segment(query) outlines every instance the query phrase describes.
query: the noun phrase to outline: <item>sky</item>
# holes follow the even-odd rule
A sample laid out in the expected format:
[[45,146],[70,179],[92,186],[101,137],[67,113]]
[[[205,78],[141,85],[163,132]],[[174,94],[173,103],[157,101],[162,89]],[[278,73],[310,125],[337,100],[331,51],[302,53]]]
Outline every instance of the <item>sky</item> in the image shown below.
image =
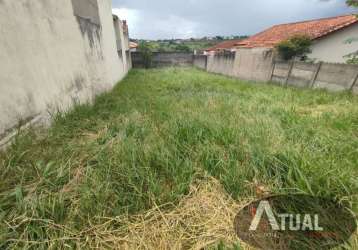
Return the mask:
[[113,13],[117,14],[120,18],[128,21],[131,38],[156,40],[157,39],[188,38],[198,38],[206,36],[212,36],[251,35],[271,26],[277,24],[300,21],[333,16],[355,12],[352,8],[348,8],[345,4],[345,0],[113,0]]

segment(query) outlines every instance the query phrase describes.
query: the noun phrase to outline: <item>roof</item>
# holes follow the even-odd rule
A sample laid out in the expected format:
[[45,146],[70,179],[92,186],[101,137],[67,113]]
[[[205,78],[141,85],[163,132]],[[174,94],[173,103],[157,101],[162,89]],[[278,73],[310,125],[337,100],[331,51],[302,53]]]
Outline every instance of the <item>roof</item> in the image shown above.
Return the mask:
[[278,25],[272,27],[262,32],[255,35],[236,44],[236,47],[245,47],[249,48],[258,47],[273,47],[279,43],[292,37],[296,35],[307,35],[313,40],[323,37],[336,31],[342,29],[358,22],[358,18],[354,15],[350,14],[351,15],[340,16],[300,22]]
[[241,39],[238,39],[234,40],[230,40],[222,42],[214,46],[204,50],[207,51],[214,51],[221,50],[230,49],[234,48],[236,44],[237,44],[241,41],[243,40]]
[[138,48],[138,44],[133,42],[130,42],[130,47],[131,49]]

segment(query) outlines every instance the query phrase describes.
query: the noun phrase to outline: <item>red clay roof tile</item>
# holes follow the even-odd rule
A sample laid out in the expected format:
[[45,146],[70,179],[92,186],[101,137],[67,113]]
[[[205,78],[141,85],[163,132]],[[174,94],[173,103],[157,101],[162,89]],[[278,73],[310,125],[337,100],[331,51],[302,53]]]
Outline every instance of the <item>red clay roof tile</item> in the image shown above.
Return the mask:
[[138,44],[134,42],[130,42],[130,48],[133,49],[138,48]]
[[258,47],[273,47],[282,41],[286,40],[293,36],[298,35],[307,35],[313,40],[320,38],[333,32],[358,22],[358,18],[354,15],[345,15],[331,18],[327,18],[308,21],[287,24],[277,25],[270,28],[238,43],[235,43],[236,47],[245,47],[249,48]]
[[206,51],[213,51],[229,49],[234,48],[236,44],[237,44],[243,40],[241,39],[238,39],[234,40],[230,40],[219,43],[214,46],[207,49],[204,50]]

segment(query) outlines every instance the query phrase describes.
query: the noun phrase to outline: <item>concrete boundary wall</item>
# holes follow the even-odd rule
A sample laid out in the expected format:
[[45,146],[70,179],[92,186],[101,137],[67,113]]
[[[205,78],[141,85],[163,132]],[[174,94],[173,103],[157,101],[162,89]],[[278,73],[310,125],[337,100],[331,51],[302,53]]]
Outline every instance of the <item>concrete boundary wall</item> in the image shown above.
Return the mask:
[[278,61],[274,63],[274,69],[272,72],[271,81],[279,83],[282,85],[302,87],[326,89],[332,91],[351,91],[357,94],[358,92],[358,66],[356,65],[343,64],[321,63],[313,64],[315,63],[297,62],[290,62]]
[[76,103],[83,103],[92,101],[96,95],[110,89],[125,76],[131,65],[126,65],[124,60],[118,56],[117,51],[127,48],[118,48],[116,40],[123,36],[121,29],[114,26],[122,24],[113,20],[111,0],[73,0],[69,1],[47,0],[2,0],[0,4],[0,23],[1,27],[0,48],[0,147],[8,143],[19,127],[41,122],[49,122],[49,114],[70,109]]
[[193,61],[194,66],[201,69],[205,70],[207,69],[208,57],[205,55],[195,55]]
[[[207,57],[206,70],[209,72],[216,73],[239,78],[240,79],[255,81],[269,81],[272,72],[273,62],[273,54],[272,50],[263,48],[257,49],[239,49],[235,52],[230,52],[218,53],[214,55],[208,55]],[[194,56],[194,65],[200,63],[196,61],[203,61],[202,56]],[[200,66],[202,67],[202,63]]]
[[[206,71],[216,73],[251,81],[270,82],[278,83],[284,86],[290,86],[310,88],[321,89],[326,89],[330,91],[351,91],[355,94],[358,94],[358,65],[323,63],[312,63],[297,61],[292,62],[284,61],[275,61],[273,50],[261,48],[257,49],[240,49],[233,53],[224,53],[213,55],[207,55]],[[202,67],[204,59],[200,56],[194,56],[194,65]]]
[[207,61],[207,71],[209,72],[221,74],[230,76],[234,76],[235,53],[236,52],[227,52],[225,53],[217,54],[213,55],[209,55]]
[[273,64],[274,54],[271,49],[263,48],[255,48],[251,49],[244,48],[240,49],[237,49],[236,53],[234,69],[234,73],[233,75],[241,79],[255,81],[268,81],[271,75]]
[[[195,55],[188,53],[154,53],[153,58],[153,67],[178,66],[193,66],[210,72],[229,76],[250,81],[271,82],[275,82],[285,86],[290,86],[310,88],[319,88],[326,89],[330,91],[351,91],[358,94],[358,66],[345,64],[319,63],[311,63],[296,61],[292,62],[275,60],[275,54],[272,49],[262,48],[257,48],[249,49],[239,49],[235,52],[218,53],[214,55]],[[142,57],[140,52],[132,53],[132,58],[134,67],[144,67]]]
[[[193,62],[194,56],[192,53],[168,52],[153,52],[152,59],[152,67],[160,67],[181,66],[193,66]],[[144,64],[143,57],[141,52],[132,52],[131,55],[133,68],[144,68]]]

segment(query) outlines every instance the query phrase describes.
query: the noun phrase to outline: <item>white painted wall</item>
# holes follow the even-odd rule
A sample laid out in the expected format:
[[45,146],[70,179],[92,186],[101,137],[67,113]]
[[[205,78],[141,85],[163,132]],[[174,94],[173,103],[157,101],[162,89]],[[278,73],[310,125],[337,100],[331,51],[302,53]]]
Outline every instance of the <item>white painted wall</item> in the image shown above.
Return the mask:
[[81,32],[78,20],[75,16],[71,1],[47,0],[1,0],[0,5],[0,145],[7,142],[7,135],[11,135],[20,120],[30,122],[44,118],[48,113],[52,113],[56,110],[67,110],[73,105],[74,101],[81,103],[91,101],[95,95],[110,89],[120,80],[124,77],[127,72],[122,60],[118,57],[112,14],[111,0],[89,0],[98,2],[98,11],[101,24],[101,28],[98,34],[89,32],[85,33]]
[[[108,72],[111,77],[111,82],[115,84],[125,76],[129,70],[126,65],[126,61],[122,60],[118,57],[118,53],[117,46],[115,30],[113,22],[112,7],[112,0],[97,0],[99,5],[100,15],[102,26],[103,45],[103,49],[105,57],[106,65]],[[126,45],[123,37],[122,50]]]
[[[335,63],[345,63],[347,59],[343,56],[358,51],[358,23],[351,26],[335,32],[318,40],[313,44],[312,49],[312,53],[308,55],[311,59],[315,59],[318,61],[330,62]],[[351,43],[346,42],[352,38],[356,40]]]

